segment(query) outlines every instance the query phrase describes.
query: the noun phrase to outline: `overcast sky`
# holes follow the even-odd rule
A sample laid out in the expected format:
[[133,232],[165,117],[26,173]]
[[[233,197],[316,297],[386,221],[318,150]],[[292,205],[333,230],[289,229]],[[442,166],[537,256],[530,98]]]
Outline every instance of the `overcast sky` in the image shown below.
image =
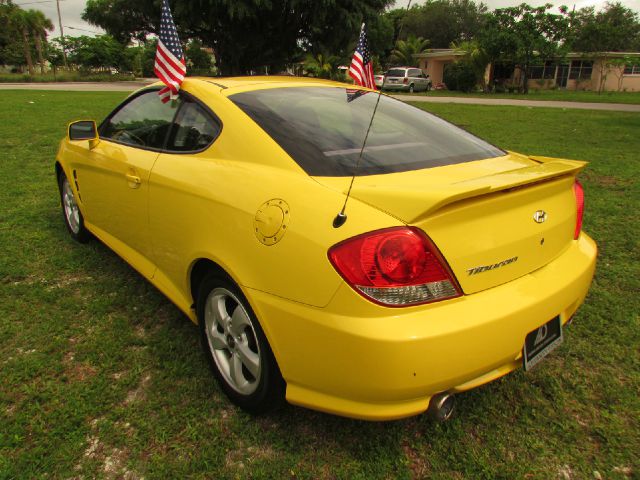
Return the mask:
[[[103,33],[102,30],[83,21],[81,15],[85,7],[86,0],[60,0],[60,6],[62,18],[62,24],[66,35],[76,36],[85,35],[94,35],[98,33]],[[51,36],[55,37],[59,35],[58,20],[56,8],[56,0],[14,0],[14,2],[26,9],[32,8],[41,10],[53,22],[55,29]],[[551,0],[548,2],[558,6],[565,4],[571,9],[575,3],[576,9],[588,6],[594,6],[598,9],[605,4],[605,0],[571,0],[563,1]],[[517,5],[526,0],[484,0],[490,10],[503,7]],[[621,0],[625,6],[634,10],[640,12],[640,0]],[[396,7],[406,7],[409,0],[396,0]],[[539,1],[531,0],[527,3],[539,5],[547,2],[543,0]],[[412,5],[424,3],[424,0],[412,0]]]

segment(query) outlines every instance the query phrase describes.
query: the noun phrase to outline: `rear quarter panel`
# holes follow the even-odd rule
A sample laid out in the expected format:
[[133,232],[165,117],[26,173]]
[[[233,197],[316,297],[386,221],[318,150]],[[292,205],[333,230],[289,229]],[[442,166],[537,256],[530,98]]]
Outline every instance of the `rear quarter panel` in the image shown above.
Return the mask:
[[[344,194],[321,185],[304,173],[286,153],[246,115],[226,98],[193,89],[192,93],[209,105],[223,123],[222,133],[207,151],[193,155],[161,154],[150,176],[150,227],[153,241],[154,257],[161,277],[189,303],[190,292],[189,277],[192,265],[200,258],[207,258],[219,264],[246,291],[253,289],[321,308],[328,303],[342,281],[329,262],[326,254],[330,246],[344,239],[367,231],[400,224],[397,220],[377,210],[352,199],[347,210],[349,218],[343,227],[334,229],[331,222],[343,205]],[[282,199],[288,207],[289,221],[284,236],[275,245],[265,245],[256,236],[254,221],[257,212],[264,203],[273,199]],[[350,178],[344,178],[344,190],[348,187]]]

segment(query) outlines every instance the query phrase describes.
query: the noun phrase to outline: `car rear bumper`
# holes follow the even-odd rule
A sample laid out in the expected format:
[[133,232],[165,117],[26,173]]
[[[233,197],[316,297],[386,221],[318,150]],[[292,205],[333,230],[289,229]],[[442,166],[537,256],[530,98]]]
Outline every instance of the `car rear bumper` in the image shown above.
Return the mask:
[[433,394],[444,391],[460,392],[484,384],[513,370],[521,364],[521,354],[526,334],[558,315],[565,324],[584,300],[594,274],[597,251],[595,243],[583,233],[562,255],[546,266],[509,283],[471,295],[423,306],[403,308],[385,308],[367,301],[346,285],[341,286],[327,308],[317,308],[293,302],[261,292],[250,290],[246,293],[262,323],[287,384],[288,402],[336,414],[371,420],[386,420],[410,416],[425,411]]
[[405,91],[409,91],[410,86],[407,84],[383,84],[383,89],[386,90]]

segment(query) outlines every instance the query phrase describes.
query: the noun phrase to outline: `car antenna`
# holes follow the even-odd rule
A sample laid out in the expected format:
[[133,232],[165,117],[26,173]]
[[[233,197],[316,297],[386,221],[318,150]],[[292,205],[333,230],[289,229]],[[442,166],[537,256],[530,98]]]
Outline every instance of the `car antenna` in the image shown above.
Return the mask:
[[378,96],[363,143],[355,166],[351,180],[344,203],[340,212],[336,216],[333,221],[333,228],[339,228],[347,221],[347,216],[345,212],[347,203],[351,192],[354,181],[358,171],[371,127],[375,116],[382,92],[380,88]]

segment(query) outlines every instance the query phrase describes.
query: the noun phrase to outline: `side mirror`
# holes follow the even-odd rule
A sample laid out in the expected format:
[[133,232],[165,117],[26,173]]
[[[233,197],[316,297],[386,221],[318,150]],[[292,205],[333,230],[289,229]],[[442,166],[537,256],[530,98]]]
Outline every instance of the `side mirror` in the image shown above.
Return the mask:
[[69,139],[73,141],[82,140],[97,140],[98,136],[97,134],[97,130],[95,121],[89,120],[84,120],[71,123],[68,127],[68,135]]

